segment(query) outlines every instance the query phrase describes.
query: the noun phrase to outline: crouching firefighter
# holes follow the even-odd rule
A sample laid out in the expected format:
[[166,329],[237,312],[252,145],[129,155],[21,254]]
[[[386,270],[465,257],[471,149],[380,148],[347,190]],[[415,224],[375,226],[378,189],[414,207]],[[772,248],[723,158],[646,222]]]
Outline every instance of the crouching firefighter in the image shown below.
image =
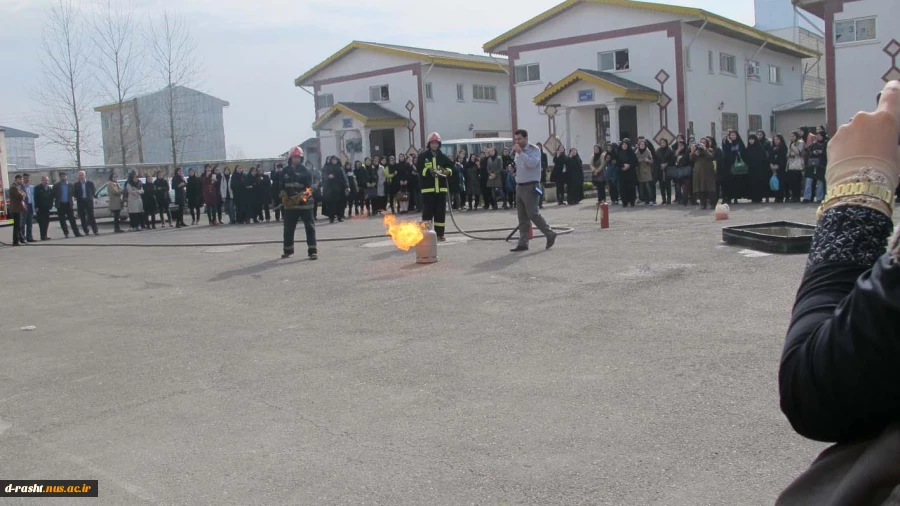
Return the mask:
[[313,172],[303,165],[304,152],[298,145],[290,149],[288,166],[281,172],[281,189],[280,196],[284,219],[284,248],[282,258],[289,258],[294,252],[294,242],[295,230],[299,220],[303,221],[308,249],[308,255],[311,260],[317,259],[316,234],[313,218],[313,208],[315,204],[313,196]]
[[434,228],[438,241],[444,241],[447,196],[448,192],[448,179],[452,172],[453,163],[449,159],[440,149],[441,143],[440,135],[435,132],[429,136],[426,150],[418,156],[416,166],[421,176],[421,190],[423,202],[423,221],[433,221]]

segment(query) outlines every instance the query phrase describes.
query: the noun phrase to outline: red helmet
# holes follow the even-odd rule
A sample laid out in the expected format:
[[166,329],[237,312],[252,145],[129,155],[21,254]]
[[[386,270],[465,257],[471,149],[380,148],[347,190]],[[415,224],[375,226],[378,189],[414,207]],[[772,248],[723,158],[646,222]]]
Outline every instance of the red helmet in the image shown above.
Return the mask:
[[289,154],[289,158],[297,156],[299,157],[303,157],[304,153],[301,147],[299,146],[295,146],[290,150]]
[[435,142],[441,143],[441,139],[440,135],[436,132],[432,132],[429,136],[427,142],[428,145],[429,143],[437,141]]

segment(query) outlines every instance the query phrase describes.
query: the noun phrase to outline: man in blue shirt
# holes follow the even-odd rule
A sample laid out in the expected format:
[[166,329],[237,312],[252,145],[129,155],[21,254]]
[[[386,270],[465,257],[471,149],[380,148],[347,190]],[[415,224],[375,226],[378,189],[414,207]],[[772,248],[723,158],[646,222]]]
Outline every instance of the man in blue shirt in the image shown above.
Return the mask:
[[528,142],[528,132],[523,129],[519,129],[514,132],[514,146],[516,174],[516,204],[519,222],[519,236],[518,245],[510,251],[515,252],[521,252],[529,250],[529,229],[532,222],[543,233],[547,240],[545,249],[549,249],[554,245],[557,235],[546,222],[539,212],[539,202],[542,191],[540,187],[542,167],[541,162],[541,150]]
[[71,186],[67,180],[67,174],[64,172],[59,172],[60,181],[54,185],[53,191],[59,222],[66,238],[70,237],[67,222],[70,224],[74,233],[77,238],[81,236],[76,223],[73,210],[73,204],[74,200],[73,193]]

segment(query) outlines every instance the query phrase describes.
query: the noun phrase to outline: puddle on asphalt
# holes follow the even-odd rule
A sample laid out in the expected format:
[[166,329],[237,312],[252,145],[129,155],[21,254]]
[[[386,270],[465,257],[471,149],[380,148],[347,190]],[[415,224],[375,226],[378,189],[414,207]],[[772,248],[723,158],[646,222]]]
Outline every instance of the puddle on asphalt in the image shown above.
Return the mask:
[[735,228],[735,230],[779,237],[784,237],[788,238],[795,237],[807,237],[813,235],[814,229],[810,229],[794,227],[771,227],[749,228]]
[[221,246],[216,246],[208,248],[203,250],[204,253],[210,253],[214,254],[225,253],[230,253],[240,251],[249,247],[251,245],[225,245]]

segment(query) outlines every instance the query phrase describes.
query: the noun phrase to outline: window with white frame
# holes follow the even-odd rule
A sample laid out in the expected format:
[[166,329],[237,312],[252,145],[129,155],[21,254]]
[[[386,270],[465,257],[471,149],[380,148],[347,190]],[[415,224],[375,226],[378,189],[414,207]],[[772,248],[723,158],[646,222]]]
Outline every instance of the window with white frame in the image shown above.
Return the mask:
[[459,101],[463,101],[465,100],[464,89],[464,85],[462,84],[457,84],[456,86],[456,90],[457,100]]
[[760,65],[758,61],[748,60],[747,63],[747,79],[760,80]]
[[613,51],[604,52],[598,53],[599,67],[599,71],[618,71],[627,70],[630,68],[629,61],[629,52],[627,48]]
[[725,53],[720,53],[720,72],[733,75],[737,75],[736,68],[736,57]]
[[327,93],[329,94],[320,94],[316,96],[317,109],[324,109],[332,107],[334,104],[334,99],[333,94]]
[[389,87],[388,85],[379,85],[370,87],[370,102],[386,102],[390,100]]
[[520,65],[515,67],[515,83],[520,83],[535,82],[540,81],[540,68],[539,64],[527,64],[525,65]]
[[477,85],[473,85],[473,100],[490,101],[497,101],[496,90],[496,86]]
[[685,48],[683,57],[684,61],[684,65],[687,70],[691,70],[691,61],[690,54],[691,56],[690,50],[689,48]]
[[868,17],[866,18],[861,18],[838,21],[834,22],[834,43],[839,44],[861,41],[874,40],[876,37],[876,17]]
[[712,51],[708,51],[708,69],[709,73],[714,73],[714,52]]
[[425,99],[429,100],[433,100],[433,87],[431,82],[426,82],[424,86]]
[[781,84],[781,71],[779,66],[769,65],[769,82],[775,84]]

